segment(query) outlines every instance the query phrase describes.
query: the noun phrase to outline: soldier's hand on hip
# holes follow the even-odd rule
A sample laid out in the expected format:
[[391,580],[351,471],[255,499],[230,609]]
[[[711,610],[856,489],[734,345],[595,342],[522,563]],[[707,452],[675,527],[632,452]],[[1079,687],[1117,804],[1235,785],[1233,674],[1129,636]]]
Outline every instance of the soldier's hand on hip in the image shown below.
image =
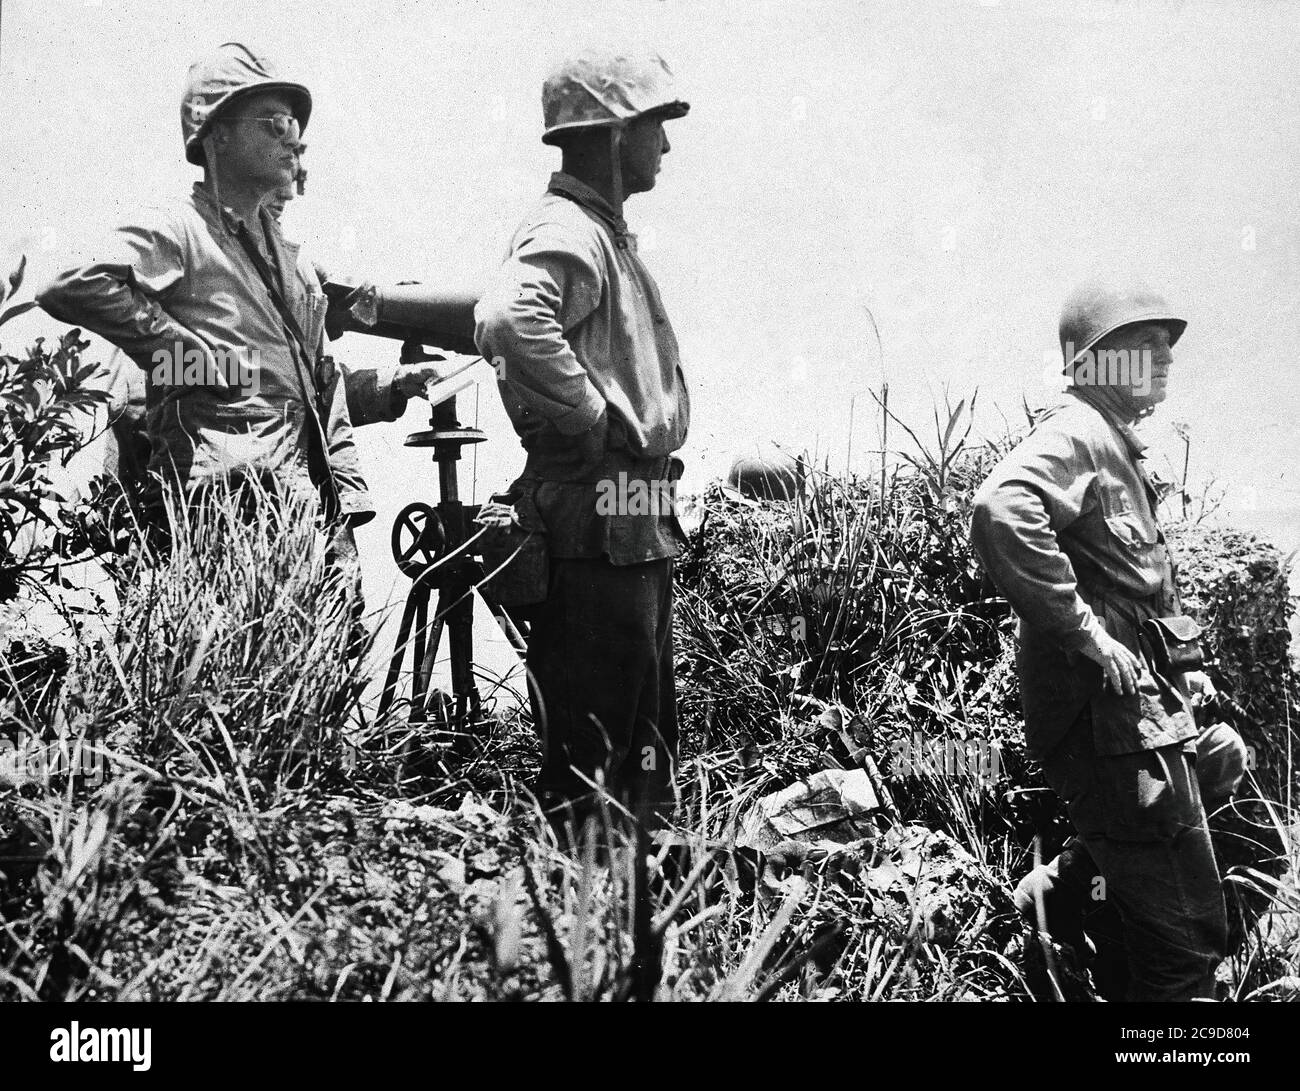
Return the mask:
[[1116,693],[1131,695],[1138,693],[1138,683],[1143,670],[1141,662],[1133,652],[1120,642],[1101,630],[1094,641],[1087,642],[1081,650],[1089,658],[1101,666],[1107,682]]

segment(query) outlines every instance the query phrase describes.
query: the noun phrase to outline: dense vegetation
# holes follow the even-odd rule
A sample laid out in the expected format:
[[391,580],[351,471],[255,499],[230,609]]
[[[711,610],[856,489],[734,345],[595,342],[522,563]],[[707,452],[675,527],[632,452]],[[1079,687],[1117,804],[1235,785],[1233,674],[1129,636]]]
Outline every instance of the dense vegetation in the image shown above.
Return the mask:
[[[802,503],[756,503],[713,489],[679,572],[678,670],[685,732],[678,831],[668,839],[560,845],[524,791],[538,755],[524,714],[489,715],[462,734],[410,722],[400,702],[384,722],[362,698],[366,680],[349,652],[350,593],[325,564],[324,545],[304,510],[218,496],[204,513],[173,513],[175,541],[153,548],[106,482],[75,503],[53,495],[44,468],[75,445],[77,415],[96,401],[76,333],[0,362],[0,594],[11,603],[0,637],[0,696],[7,763],[0,769],[0,997],[15,999],[830,998],[1001,999],[1086,995],[1086,985],[1017,921],[1008,897],[1016,879],[1066,834],[1059,806],[1022,750],[1012,657],[1013,619],[983,583],[965,541],[970,498],[999,448],[969,445],[966,406],[940,421],[932,449],[866,480],[812,470]],[[1265,544],[1225,531],[1183,525],[1174,536],[1192,606],[1212,628],[1222,684],[1254,718],[1261,802],[1242,818],[1294,864],[1297,855],[1290,799],[1297,685],[1283,637],[1292,610],[1283,560]],[[1274,901],[1221,971],[1224,994],[1241,999],[1295,996],[1300,961],[1296,887],[1277,864],[1246,851],[1229,885]],[[824,769],[863,770],[880,805],[805,837],[764,844],[750,836],[755,802]],[[100,553],[118,594],[90,616],[62,609],[66,642],[32,630],[26,604],[43,599],[57,610],[74,561]]]

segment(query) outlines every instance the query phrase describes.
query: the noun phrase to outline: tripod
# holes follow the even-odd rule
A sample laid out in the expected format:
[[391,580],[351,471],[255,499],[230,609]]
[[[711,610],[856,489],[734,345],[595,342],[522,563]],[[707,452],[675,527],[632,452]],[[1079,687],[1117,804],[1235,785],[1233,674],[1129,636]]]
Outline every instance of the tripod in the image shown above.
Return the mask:
[[[412,579],[379,706],[379,717],[384,718],[396,698],[407,646],[411,644],[413,672],[409,724],[441,720],[449,730],[460,731],[479,717],[482,702],[473,678],[473,595],[479,593],[516,653],[526,653],[526,639],[508,613],[481,584],[486,574],[468,530],[480,508],[460,502],[456,466],[465,445],[483,442],[487,437],[481,430],[458,423],[454,396],[432,407],[428,429],[410,434],[405,446],[431,447],[438,470],[440,500],[435,507],[418,501],[405,507],[394,521],[391,537],[392,554],[400,570]],[[449,708],[440,699],[435,713],[429,706],[430,681],[444,629],[448,633],[452,692]],[[435,615],[429,618],[429,603],[434,589],[438,592]]]

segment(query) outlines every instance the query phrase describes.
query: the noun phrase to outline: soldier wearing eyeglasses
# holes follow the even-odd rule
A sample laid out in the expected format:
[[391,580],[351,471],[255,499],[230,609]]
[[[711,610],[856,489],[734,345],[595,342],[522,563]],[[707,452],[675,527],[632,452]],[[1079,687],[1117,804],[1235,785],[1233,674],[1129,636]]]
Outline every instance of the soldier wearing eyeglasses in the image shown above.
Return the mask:
[[282,78],[273,62],[238,43],[227,43],[191,67],[180,109],[186,159],[204,172],[188,197],[118,229],[87,264],[64,272],[38,293],[38,301],[55,318],[84,327],[118,346],[145,374],[152,502],[160,519],[162,488],[172,487],[191,497],[218,479],[267,482],[278,490],[303,488],[315,492],[337,557],[355,557],[352,528],[373,518],[375,512],[358,464],[342,375],[323,350],[326,299],[313,266],[297,245],[284,239],[264,200],[278,188],[292,183],[300,167],[297,156],[313,105],[307,87]]

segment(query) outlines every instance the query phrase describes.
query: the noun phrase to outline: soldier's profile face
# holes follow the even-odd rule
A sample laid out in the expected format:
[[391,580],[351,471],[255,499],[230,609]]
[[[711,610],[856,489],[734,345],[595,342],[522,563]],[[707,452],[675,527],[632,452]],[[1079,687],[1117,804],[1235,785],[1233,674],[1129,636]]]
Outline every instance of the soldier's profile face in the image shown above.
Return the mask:
[[281,94],[270,92],[241,98],[231,105],[228,118],[218,119],[223,138],[218,142],[218,154],[224,170],[251,185],[272,189],[292,183],[299,165],[297,153],[298,137],[290,135],[276,136],[271,123],[252,119],[272,117],[277,114],[292,114],[290,102]]
[[268,196],[264,203],[273,218],[279,221],[289,201],[293,199],[294,194],[293,186],[280,186]]
[[1098,379],[1122,389],[1137,408],[1146,410],[1164,401],[1167,396],[1172,357],[1168,327],[1162,323],[1150,322],[1125,326],[1104,338],[1096,347]]
[[671,149],[661,118],[652,115],[638,118],[629,124],[623,134],[620,157],[623,175],[623,187],[626,194],[648,191],[654,187],[660,167],[662,156]]
[[[289,201],[293,200],[296,194],[293,183],[276,187],[264,200],[264,205],[276,221],[280,220]],[[301,155],[306,146],[299,144],[294,150],[293,171],[296,179],[301,167]]]

